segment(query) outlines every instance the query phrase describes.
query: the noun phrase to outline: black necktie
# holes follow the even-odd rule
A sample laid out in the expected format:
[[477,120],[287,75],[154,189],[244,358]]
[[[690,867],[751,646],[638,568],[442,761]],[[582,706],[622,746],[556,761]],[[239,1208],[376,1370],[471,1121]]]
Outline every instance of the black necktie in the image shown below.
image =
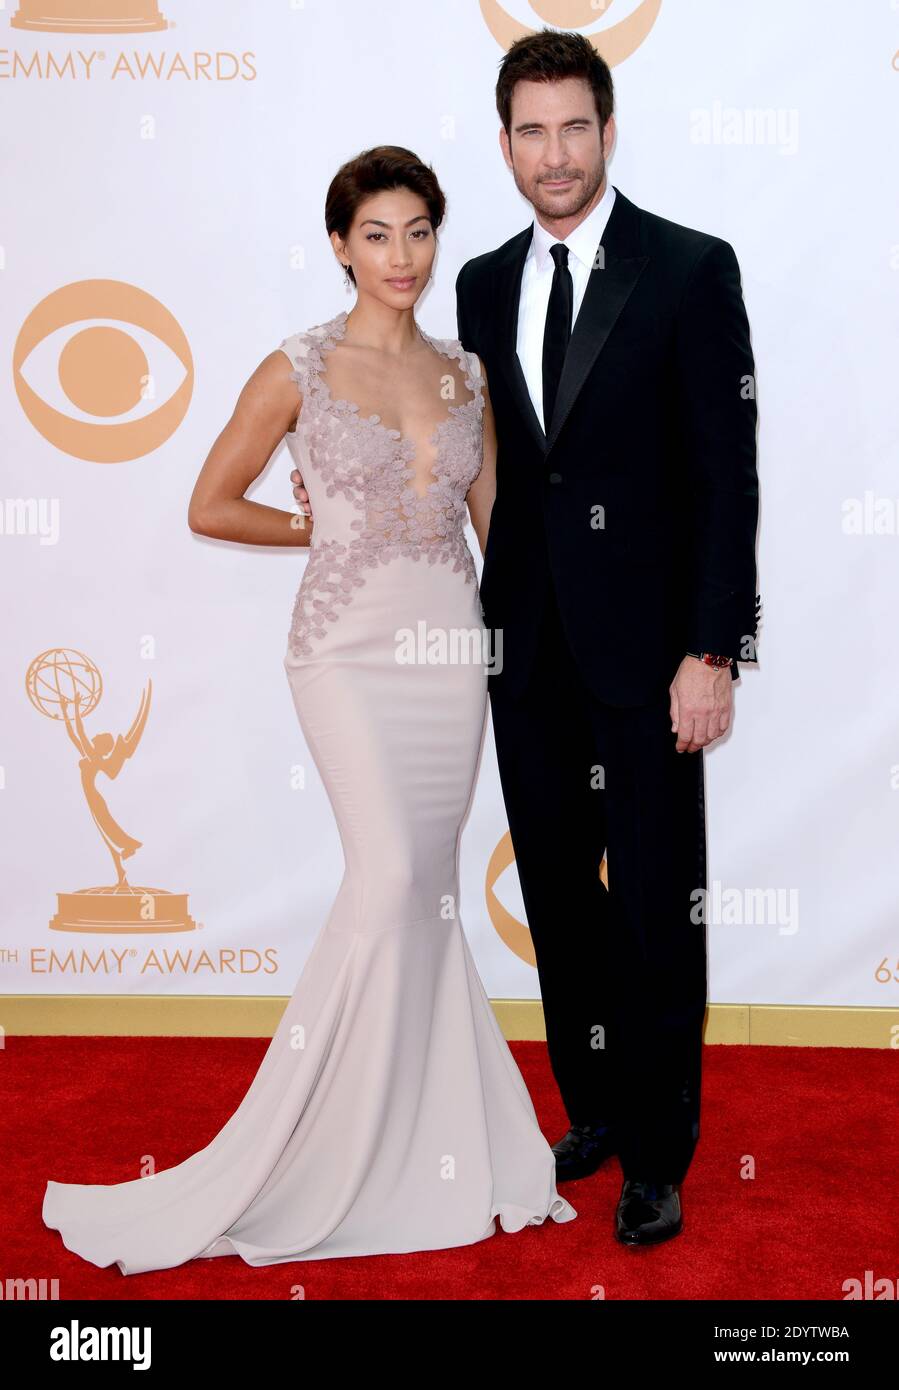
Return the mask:
[[545,434],[549,434],[556,397],[572,326],[573,298],[573,283],[568,264],[568,247],[562,243],[556,243],[549,248],[555,267],[545,322],[542,365],[543,379],[543,411]]

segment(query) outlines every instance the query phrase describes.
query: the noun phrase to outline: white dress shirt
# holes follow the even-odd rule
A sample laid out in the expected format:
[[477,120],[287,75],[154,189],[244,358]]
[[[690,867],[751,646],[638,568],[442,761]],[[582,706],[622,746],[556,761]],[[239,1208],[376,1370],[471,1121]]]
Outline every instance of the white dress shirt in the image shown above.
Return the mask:
[[[554,271],[550,248],[560,240],[545,229],[535,215],[532,238],[523,270],[520,293],[517,332],[517,351],[535,411],[545,431],[543,416],[543,343],[545,324]],[[615,190],[609,181],[599,202],[563,242],[569,249],[568,263],[573,283],[572,331],[585,292],[598,247],[614,203]]]

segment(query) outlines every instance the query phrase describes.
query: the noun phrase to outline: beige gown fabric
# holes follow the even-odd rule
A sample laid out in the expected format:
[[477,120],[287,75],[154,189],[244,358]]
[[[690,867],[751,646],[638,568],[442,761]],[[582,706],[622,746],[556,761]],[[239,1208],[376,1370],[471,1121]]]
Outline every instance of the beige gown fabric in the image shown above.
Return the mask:
[[282,341],[304,400],[297,429],[286,438],[311,498],[315,532],[297,596],[284,664],[300,724],[334,810],[345,856],[345,876],[274,1037],[241,1104],[208,1146],[157,1175],[111,1185],[47,1182],[42,1217],[70,1249],[101,1268],[116,1263],[124,1275],[175,1266],[193,1258],[237,1254],[250,1265],[468,1246],[502,1230],[575,1218],[575,1209],[556,1192],[554,1158],[476,969],[459,918],[458,850],[461,826],[470,800],[487,713],[484,660],[398,660],[397,632],[483,633],[475,569],[463,532],[466,492],[481,466],[483,394],[479,360],[454,340],[421,339],[445,359],[433,433],[411,440],[330,391],[326,358],[340,346],[347,314]]

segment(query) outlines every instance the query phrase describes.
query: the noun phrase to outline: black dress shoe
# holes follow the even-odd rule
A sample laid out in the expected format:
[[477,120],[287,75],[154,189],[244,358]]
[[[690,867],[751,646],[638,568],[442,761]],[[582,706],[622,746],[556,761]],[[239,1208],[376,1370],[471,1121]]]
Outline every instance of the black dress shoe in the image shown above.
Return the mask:
[[654,1183],[625,1178],[616,1213],[616,1235],[619,1241],[629,1246],[643,1246],[656,1244],[678,1235],[684,1226],[678,1185]]
[[589,1175],[596,1171],[607,1158],[616,1152],[615,1140],[608,1126],[586,1125],[573,1125],[561,1140],[551,1147],[556,1158],[556,1182],[575,1180]]

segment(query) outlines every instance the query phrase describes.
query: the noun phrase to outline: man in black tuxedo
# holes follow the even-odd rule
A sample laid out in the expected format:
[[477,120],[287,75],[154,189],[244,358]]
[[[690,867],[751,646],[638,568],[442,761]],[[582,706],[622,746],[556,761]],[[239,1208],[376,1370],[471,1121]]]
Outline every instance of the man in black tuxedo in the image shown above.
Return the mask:
[[[729,243],[642,210],[607,182],[606,162],[615,134],[611,73],[585,37],[545,30],[515,42],[501,64],[497,93],[502,151],[519,189],[535,209],[535,222],[496,250],[467,261],[457,278],[458,336],[485,366],[497,428],[497,483],[480,586],[485,624],[502,632],[502,665],[489,682],[499,772],[542,992],[550,1059],[572,1127],[555,1147],[558,1181],[585,1176],[616,1152],[625,1176],[614,1229],[625,1245],[649,1245],[678,1234],[683,1225],[681,1187],[699,1136],[701,1049],[707,990],[704,896],[706,885],[703,750],[729,728],[737,660],[755,660],[757,487],[754,364],[736,257]],[[609,889],[598,876],[605,850]]]

